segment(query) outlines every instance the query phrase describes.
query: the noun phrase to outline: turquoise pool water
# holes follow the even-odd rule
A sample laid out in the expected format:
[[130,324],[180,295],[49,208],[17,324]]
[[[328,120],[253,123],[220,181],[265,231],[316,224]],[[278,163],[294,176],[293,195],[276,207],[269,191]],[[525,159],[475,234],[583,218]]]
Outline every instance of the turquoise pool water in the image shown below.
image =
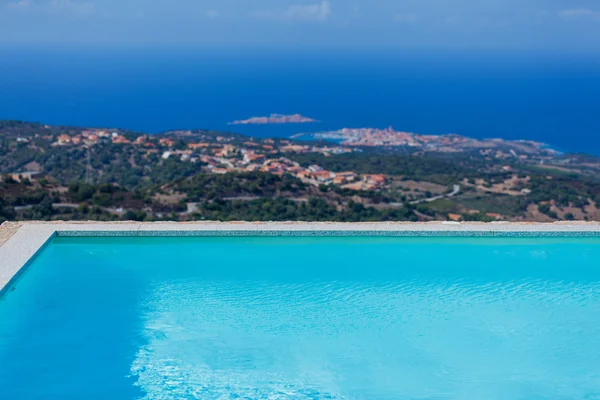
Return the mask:
[[245,238],[56,238],[38,257],[0,302],[0,399],[12,399],[395,399],[527,400],[544,399],[600,399],[600,238],[331,238],[249,237]]

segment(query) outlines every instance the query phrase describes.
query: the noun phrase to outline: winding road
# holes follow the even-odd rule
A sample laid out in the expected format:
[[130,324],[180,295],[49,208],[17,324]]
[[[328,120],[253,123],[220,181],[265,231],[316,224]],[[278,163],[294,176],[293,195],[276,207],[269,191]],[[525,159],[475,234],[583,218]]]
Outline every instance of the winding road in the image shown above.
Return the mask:
[[454,183],[452,192],[445,194],[432,197],[424,199],[412,201],[408,204],[414,205],[423,203],[428,202],[432,202],[440,199],[453,197],[460,192],[461,188],[461,186],[457,184],[455,184]]

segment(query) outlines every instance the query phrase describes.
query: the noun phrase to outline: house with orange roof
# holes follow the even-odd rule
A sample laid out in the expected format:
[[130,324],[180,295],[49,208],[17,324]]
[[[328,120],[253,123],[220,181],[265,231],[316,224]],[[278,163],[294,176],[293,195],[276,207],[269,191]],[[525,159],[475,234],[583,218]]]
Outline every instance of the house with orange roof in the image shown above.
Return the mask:
[[249,152],[244,155],[244,161],[249,162],[251,162],[263,159],[265,158],[265,155],[261,154],[256,154],[252,152]]
[[329,171],[319,171],[312,174],[315,179],[321,182],[325,183],[330,182],[333,178],[334,174]]
[[174,140],[167,138],[161,138],[159,141],[159,143],[161,146],[165,146],[170,147],[174,146],[175,142]]
[[340,172],[336,173],[336,176],[340,176],[345,178],[348,182],[352,182],[353,181],[357,178],[357,174],[356,173],[351,171],[346,171],[348,172]]
[[69,135],[65,134],[62,134],[57,137],[57,144],[59,145],[63,145],[70,144],[71,142],[71,138]]
[[462,219],[462,215],[458,214],[451,213],[449,214],[448,215],[448,219],[450,219],[452,221],[461,221]]
[[195,150],[205,148],[207,148],[211,145],[208,143],[191,143],[186,146],[190,149]]
[[385,184],[386,180],[386,176],[382,174],[365,174],[364,176],[364,180],[366,181],[370,181],[381,185]]
[[98,140],[98,136],[94,134],[90,134],[86,136],[85,137],[85,142],[89,144],[93,144],[97,142]]
[[343,186],[343,188],[351,190],[359,191],[364,189],[364,184],[361,182],[357,182],[355,183],[347,184]]
[[345,177],[343,176],[336,176],[335,178],[334,176],[332,183],[337,185],[341,185],[346,183],[347,182]]
[[115,144],[128,144],[132,142],[123,136],[119,135],[116,135],[118,136],[112,138],[112,143]]
[[296,153],[307,151],[308,147],[309,146],[299,145],[288,145],[280,148],[280,151],[283,152],[298,152]]

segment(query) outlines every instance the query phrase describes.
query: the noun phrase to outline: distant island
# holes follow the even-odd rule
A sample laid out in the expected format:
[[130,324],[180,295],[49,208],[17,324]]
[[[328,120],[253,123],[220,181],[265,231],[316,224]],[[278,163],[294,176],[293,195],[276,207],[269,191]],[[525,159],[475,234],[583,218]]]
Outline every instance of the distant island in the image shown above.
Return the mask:
[[307,117],[303,116],[299,114],[288,115],[276,114],[271,114],[270,116],[260,117],[253,117],[248,119],[242,120],[237,120],[229,123],[229,125],[240,125],[263,124],[281,124],[304,123],[314,123],[320,121]]

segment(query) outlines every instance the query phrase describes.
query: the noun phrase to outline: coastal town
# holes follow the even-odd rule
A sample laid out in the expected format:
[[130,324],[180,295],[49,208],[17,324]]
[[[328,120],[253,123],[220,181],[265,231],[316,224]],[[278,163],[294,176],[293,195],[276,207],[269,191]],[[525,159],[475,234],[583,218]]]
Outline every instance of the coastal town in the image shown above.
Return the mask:
[[[398,147],[405,146],[414,151],[424,153],[429,152],[452,153],[477,150],[481,156],[494,161],[511,160],[543,162],[556,156],[558,152],[541,143],[530,141],[510,141],[499,139],[481,140],[455,135],[419,135],[390,129],[344,129],[334,132],[312,134],[312,138],[319,140],[318,144],[298,141],[299,135],[292,139],[261,139],[248,138],[242,142],[228,135],[208,137],[203,141],[194,140],[199,136],[192,131],[173,131],[160,135],[140,135],[130,140],[123,133],[102,129],[87,129],[75,134],[61,134],[55,137],[52,146],[73,146],[82,145],[92,148],[96,144],[109,141],[116,145],[130,145],[142,150],[145,155],[158,154],[162,160],[177,159],[183,162],[203,163],[205,171],[216,174],[224,174],[230,172],[264,172],[278,175],[289,174],[308,184],[316,186],[334,184],[350,190],[377,190],[382,188],[389,179],[383,174],[359,174],[353,171],[334,172],[317,165],[302,166],[297,162],[290,159],[285,155],[312,153],[333,156],[360,151],[362,147]],[[503,165],[502,170],[509,171],[513,168],[509,165]]]
[[231,172],[263,172],[278,175],[289,174],[308,184],[316,186],[334,184],[350,190],[374,190],[382,188],[386,182],[386,176],[382,174],[358,174],[352,171],[334,172],[326,170],[318,165],[304,167],[284,156],[288,154],[315,153],[330,156],[350,153],[357,150],[345,146],[300,144],[285,140],[264,139],[260,141],[248,140],[239,144],[231,144],[232,137],[216,136],[213,141],[192,141],[182,144],[178,138],[194,136],[192,131],[175,131],[170,134],[176,137],[154,137],[150,135],[142,135],[132,140],[126,138],[123,134],[100,129],[89,129],[73,135],[65,134],[58,135],[52,146],[69,146],[84,145],[90,148],[99,143],[108,141],[116,145],[130,145],[142,150],[145,155],[159,154],[161,160],[177,159],[183,162],[202,163],[205,171],[216,174],[225,174]]
[[[311,133],[300,133],[291,137],[296,139],[307,138],[321,140],[335,141],[342,145],[350,147],[400,147],[404,146],[422,152],[437,152],[448,153],[468,151],[478,149],[489,154],[495,149],[502,153],[502,148],[508,148],[508,156],[526,159],[530,156],[543,156],[552,157],[559,153],[543,143],[524,140],[515,141],[499,139],[475,139],[455,134],[437,135],[425,135],[395,130],[394,128],[389,127],[385,129],[369,128],[360,128],[356,129],[346,128],[334,131]],[[504,154],[497,154],[501,158]]]

